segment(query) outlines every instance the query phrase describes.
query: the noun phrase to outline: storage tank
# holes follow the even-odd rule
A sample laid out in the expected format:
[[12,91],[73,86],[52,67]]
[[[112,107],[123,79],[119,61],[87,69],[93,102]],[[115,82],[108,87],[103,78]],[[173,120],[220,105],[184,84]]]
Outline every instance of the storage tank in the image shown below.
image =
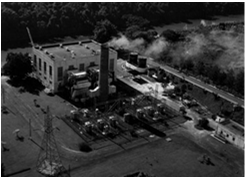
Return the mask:
[[142,68],[146,68],[147,66],[147,57],[144,57],[142,56],[138,58],[138,67]]
[[129,63],[137,65],[138,63],[138,54],[133,52],[131,53],[130,54],[129,59]]
[[144,118],[144,114],[142,109],[137,109],[136,114],[137,112],[137,117],[140,119]]
[[125,113],[124,116],[124,122],[130,124],[134,124],[134,119],[131,114],[127,113]]
[[148,107],[150,108],[147,108],[147,112],[149,116],[153,117],[154,115],[154,109],[152,107]]
[[157,108],[158,112],[162,113],[160,114],[165,114],[165,109],[163,105],[159,103],[158,105],[157,103]]

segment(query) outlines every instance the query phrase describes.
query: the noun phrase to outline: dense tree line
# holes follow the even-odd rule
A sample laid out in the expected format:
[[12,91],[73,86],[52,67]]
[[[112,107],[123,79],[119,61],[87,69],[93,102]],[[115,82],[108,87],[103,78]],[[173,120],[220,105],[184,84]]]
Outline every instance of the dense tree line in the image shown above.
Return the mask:
[[[170,30],[163,31],[161,35],[167,40],[170,44],[167,49],[163,51],[159,57],[158,61],[163,61],[168,64],[184,73],[192,75],[199,78],[203,81],[213,84],[220,88],[236,95],[240,97],[244,97],[244,65],[239,68],[230,68],[226,66],[217,63],[218,60],[222,60],[226,55],[231,54],[229,57],[231,61],[240,56],[239,55],[244,53],[243,49],[240,51],[240,45],[243,45],[244,23],[223,23],[219,24],[205,27],[201,26],[197,27],[193,30],[174,31]],[[233,44],[232,48],[227,49],[226,43],[231,43]],[[216,42],[215,39],[218,39],[224,43],[224,45]],[[226,41],[220,40],[224,38],[230,38]],[[218,35],[217,36],[213,35],[210,36],[210,34],[214,34],[215,31]],[[242,42],[237,43],[237,39],[241,39]],[[237,56],[235,52],[239,51]]]
[[[2,20],[1,18],[2,28],[2,47],[13,46],[18,46],[29,41],[26,30],[26,26],[30,28],[34,41],[38,42],[42,40],[46,40],[50,38],[78,35],[94,35],[97,40],[101,42],[105,42],[118,32],[124,32],[126,31],[129,37],[135,37],[153,35],[152,31],[146,32],[154,26],[162,25],[175,22],[185,21],[189,19],[200,18],[208,18],[217,15],[244,14],[244,7],[243,3],[210,3],[206,2],[202,3],[182,3],[169,3],[165,2],[147,3],[126,3],[128,2],[116,3],[95,3],[81,2],[77,3],[59,2],[11,2],[2,2],[1,5]],[[138,30],[138,34],[133,33]]]
[[190,59],[182,60],[178,63],[173,64],[171,57],[170,58],[169,56],[170,60],[166,61],[166,56],[162,56],[163,58],[159,59],[166,62],[170,65],[174,67],[187,74],[190,74],[196,76],[200,78],[204,81],[208,83],[211,83],[222,88],[222,89],[227,90],[232,93],[234,93],[239,96],[242,97],[244,96],[244,71],[242,68],[240,71],[236,71],[236,75],[234,71],[235,70],[229,69],[225,70],[221,68],[221,67],[214,63],[209,63],[201,59],[196,59],[194,60]]
[[2,68],[2,74],[9,76],[10,76],[10,79],[23,79],[34,70],[33,69],[31,62],[31,59],[28,53],[24,54],[20,53],[8,53],[6,60],[6,62]]

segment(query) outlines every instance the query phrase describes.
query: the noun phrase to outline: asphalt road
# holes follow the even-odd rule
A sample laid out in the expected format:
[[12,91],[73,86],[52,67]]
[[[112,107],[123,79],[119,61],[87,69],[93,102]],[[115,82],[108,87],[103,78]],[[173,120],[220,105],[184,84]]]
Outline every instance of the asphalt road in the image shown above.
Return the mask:
[[207,91],[216,93],[222,98],[235,104],[237,104],[243,107],[244,109],[244,100],[234,96],[235,95],[233,95],[222,90],[216,88],[216,87],[206,84],[203,82],[199,80],[194,78],[195,77],[188,76],[179,72],[179,71],[172,68],[168,66],[154,62],[153,60],[147,60],[148,65],[151,66],[155,67],[159,67],[159,66],[166,71],[180,78],[182,78],[187,81],[203,89],[206,89]]

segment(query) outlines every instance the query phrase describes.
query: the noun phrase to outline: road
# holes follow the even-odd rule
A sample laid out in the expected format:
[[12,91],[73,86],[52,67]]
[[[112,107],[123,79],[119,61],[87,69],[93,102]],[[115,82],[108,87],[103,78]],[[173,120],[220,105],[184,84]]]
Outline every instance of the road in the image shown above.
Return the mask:
[[182,78],[187,81],[197,86],[210,92],[216,93],[222,98],[228,101],[234,103],[232,104],[237,104],[243,107],[244,109],[244,100],[234,96],[235,95],[233,95],[222,90],[218,89],[213,86],[207,84],[193,77],[185,75],[179,72],[179,71],[172,68],[168,66],[161,64],[158,63],[153,61],[153,59],[151,59],[147,61],[148,65],[154,67],[159,67],[159,66],[167,72],[172,74],[180,78]]

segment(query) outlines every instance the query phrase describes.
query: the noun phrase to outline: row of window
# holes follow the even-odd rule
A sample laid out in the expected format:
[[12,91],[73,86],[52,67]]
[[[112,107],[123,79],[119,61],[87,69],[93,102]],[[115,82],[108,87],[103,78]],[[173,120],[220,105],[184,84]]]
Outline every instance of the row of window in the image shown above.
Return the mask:
[[[39,68],[40,71],[42,71],[42,61],[40,57],[39,59],[38,65],[39,63],[38,67],[37,65],[37,58],[35,54],[34,57],[34,66],[35,66]],[[58,67],[58,81],[62,80],[63,76],[63,67]],[[110,59],[110,63],[109,68],[112,72],[114,69],[114,59]],[[47,64],[44,60],[43,64],[44,74],[47,74]],[[83,71],[85,70],[85,66],[84,64],[80,64],[79,67],[79,71]],[[52,66],[49,66],[49,75],[52,76]],[[67,68],[70,70],[74,69],[75,67],[72,65],[71,65]],[[96,63],[92,62],[91,61],[90,66],[94,66],[95,64]]]
[[[37,58],[35,54],[34,56],[34,66],[38,67],[41,72],[42,70],[42,62],[41,58],[39,58],[38,65],[37,64]],[[47,64],[44,60],[43,64],[44,68],[43,66],[44,72],[44,74],[47,74]],[[49,66],[49,75],[52,76],[52,66]]]
[[[230,135],[222,131],[220,132],[222,136],[223,135],[227,137],[227,139]],[[231,136],[233,141],[235,141],[235,137],[233,136],[234,137]]]

